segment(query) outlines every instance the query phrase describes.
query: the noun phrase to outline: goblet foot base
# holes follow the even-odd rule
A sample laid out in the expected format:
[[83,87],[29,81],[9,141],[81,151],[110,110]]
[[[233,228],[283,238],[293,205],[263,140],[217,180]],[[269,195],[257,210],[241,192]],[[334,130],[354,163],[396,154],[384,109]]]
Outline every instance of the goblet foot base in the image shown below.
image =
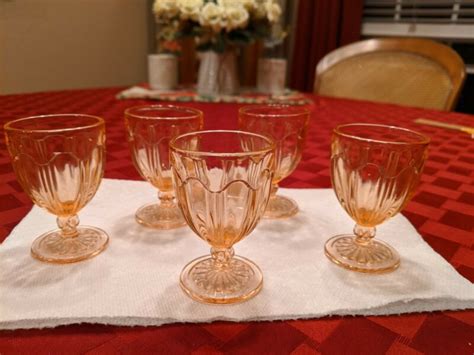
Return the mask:
[[263,217],[270,219],[277,219],[288,218],[293,216],[297,214],[299,210],[297,203],[293,200],[287,197],[278,195],[270,198],[266,209]]
[[174,204],[164,207],[163,205],[154,203],[156,204],[150,204],[143,206],[137,210],[135,217],[137,222],[142,225],[148,227],[158,229],[172,229],[181,227],[187,225],[178,206]]
[[396,250],[389,245],[381,241],[372,239],[368,244],[361,244],[356,242],[355,235],[340,235],[333,237],[326,242],[325,247],[325,254],[331,261],[340,266],[350,270],[366,273],[383,273],[392,271],[398,268],[400,264],[400,257]]
[[45,233],[36,239],[33,243],[31,249],[31,255],[35,258],[41,261],[60,264],[77,262],[94,257],[103,251],[108,244],[108,235],[102,230],[98,228],[86,226],[82,226],[77,228],[78,235],[74,237],[64,237],[61,231],[57,230]]
[[251,261],[245,258],[237,256],[233,256],[228,265],[224,267],[217,265],[213,258],[209,256],[204,256],[192,261],[185,266],[180,277],[180,285],[187,295],[195,300],[206,303],[219,304],[228,304],[242,302],[252,298],[259,293],[263,285],[263,276],[261,271],[257,265]]

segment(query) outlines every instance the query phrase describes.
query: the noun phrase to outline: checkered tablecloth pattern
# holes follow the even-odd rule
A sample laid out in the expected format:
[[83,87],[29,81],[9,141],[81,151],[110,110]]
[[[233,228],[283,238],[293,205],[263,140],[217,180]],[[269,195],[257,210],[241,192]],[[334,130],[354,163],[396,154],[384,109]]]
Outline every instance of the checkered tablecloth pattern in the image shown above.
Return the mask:
[[[96,325],[77,325],[42,330],[0,331],[0,353],[98,353],[134,352],[193,353],[286,353],[301,354],[314,353],[415,354],[419,353],[474,354],[474,311],[441,312],[379,317],[335,317],[300,321],[194,324],[177,324],[159,327],[136,327],[132,328]],[[356,101],[309,96],[315,101],[312,107],[313,116],[303,159],[297,170],[283,182],[282,186],[299,188],[312,187],[330,187],[329,168],[329,142],[331,129],[342,122],[374,122],[401,126],[418,130],[432,137],[429,156],[419,191],[403,212],[415,226],[426,241],[467,279],[474,282],[474,139],[465,133],[415,124],[412,120],[424,118],[474,126],[474,116]],[[140,179],[132,165],[124,133],[122,113],[127,107],[153,102],[144,100],[116,100],[115,96],[122,88],[116,88],[0,96],[0,123],[25,116],[52,113],[86,113],[105,117],[107,124],[107,151],[106,178]],[[15,180],[2,133],[0,140],[0,241],[2,241],[33,205]],[[182,103],[203,110],[207,129],[236,128],[238,104],[193,103]]]

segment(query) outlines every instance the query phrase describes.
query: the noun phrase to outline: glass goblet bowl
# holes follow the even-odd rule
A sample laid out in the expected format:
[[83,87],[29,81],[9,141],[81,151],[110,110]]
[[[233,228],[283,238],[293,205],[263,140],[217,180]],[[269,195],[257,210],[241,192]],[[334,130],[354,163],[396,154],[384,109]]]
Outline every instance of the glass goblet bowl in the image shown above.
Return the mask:
[[331,154],[331,177],[334,191],[341,206],[356,223],[352,234],[338,235],[328,240],[325,246],[325,252],[328,258],[338,265],[351,270],[368,273],[386,272],[395,270],[400,265],[400,257],[395,249],[381,240],[375,239],[376,227],[402,210],[412,197],[419,182],[427,154],[429,138],[408,129],[391,126],[372,124],[355,123],[338,126],[333,132]]
[[126,110],[124,115],[131,155],[135,167],[144,180],[152,184],[158,191],[159,202],[149,203],[139,208],[134,216],[138,223],[144,226],[157,229],[171,229],[187,225],[180,210],[175,202],[175,196],[172,181],[171,167],[169,159],[169,141],[174,137],[184,133],[201,130],[203,125],[203,113],[196,109],[182,106],[166,105],[145,105],[133,107]]
[[292,106],[276,104],[269,105],[252,105],[242,107],[239,111],[239,129],[265,135],[274,140],[276,146],[275,153],[275,170],[272,187],[271,197],[264,216],[266,218],[286,218],[294,216],[299,210],[297,203],[293,200],[287,197],[277,194],[278,187],[278,183],[287,177],[295,170],[301,159],[303,148],[305,143],[310,115],[309,110],[303,106]]
[[233,245],[248,236],[256,226],[264,212],[270,195],[272,176],[274,144],[268,137],[252,133],[239,131],[202,131],[179,136],[170,142],[171,157],[176,193],[186,222],[197,235],[211,246],[211,255],[198,258],[186,265],[181,274],[180,283],[183,290],[193,299],[204,302],[224,304],[244,301],[253,297],[261,290],[263,283],[262,273],[256,264],[246,258],[234,255]]
[[80,226],[77,214],[95,195],[104,172],[105,148],[105,124],[103,118],[79,114],[58,114],[29,117],[9,122],[4,126],[7,145],[17,179],[24,190],[36,205],[57,216],[58,229],[39,236],[33,243],[31,249],[32,256],[42,261],[56,263],[72,263],[93,257],[105,249],[109,239],[104,231],[96,227]]

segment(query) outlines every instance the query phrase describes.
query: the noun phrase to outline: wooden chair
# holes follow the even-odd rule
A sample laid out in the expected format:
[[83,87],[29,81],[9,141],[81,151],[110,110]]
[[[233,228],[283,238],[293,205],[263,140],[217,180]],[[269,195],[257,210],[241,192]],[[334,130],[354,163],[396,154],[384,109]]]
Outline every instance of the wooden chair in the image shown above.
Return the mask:
[[431,40],[410,38],[392,38],[388,39],[372,39],[356,42],[337,49],[326,55],[317,65],[314,88],[314,92],[322,95],[392,103],[403,105],[444,110],[452,110],[456,103],[466,75],[464,63],[460,56],[448,46]]

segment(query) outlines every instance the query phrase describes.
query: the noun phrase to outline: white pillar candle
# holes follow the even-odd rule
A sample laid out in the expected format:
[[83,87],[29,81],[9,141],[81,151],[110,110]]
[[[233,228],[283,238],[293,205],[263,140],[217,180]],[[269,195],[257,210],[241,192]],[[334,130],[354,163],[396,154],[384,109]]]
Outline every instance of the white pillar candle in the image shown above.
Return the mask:
[[258,62],[257,75],[257,87],[258,91],[265,93],[276,95],[283,94],[285,89],[286,75],[287,60],[279,58],[260,58]]
[[178,79],[178,66],[177,57],[172,54],[152,54],[148,56],[148,72],[149,84],[152,89],[157,90],[171,90],[176,88]]

